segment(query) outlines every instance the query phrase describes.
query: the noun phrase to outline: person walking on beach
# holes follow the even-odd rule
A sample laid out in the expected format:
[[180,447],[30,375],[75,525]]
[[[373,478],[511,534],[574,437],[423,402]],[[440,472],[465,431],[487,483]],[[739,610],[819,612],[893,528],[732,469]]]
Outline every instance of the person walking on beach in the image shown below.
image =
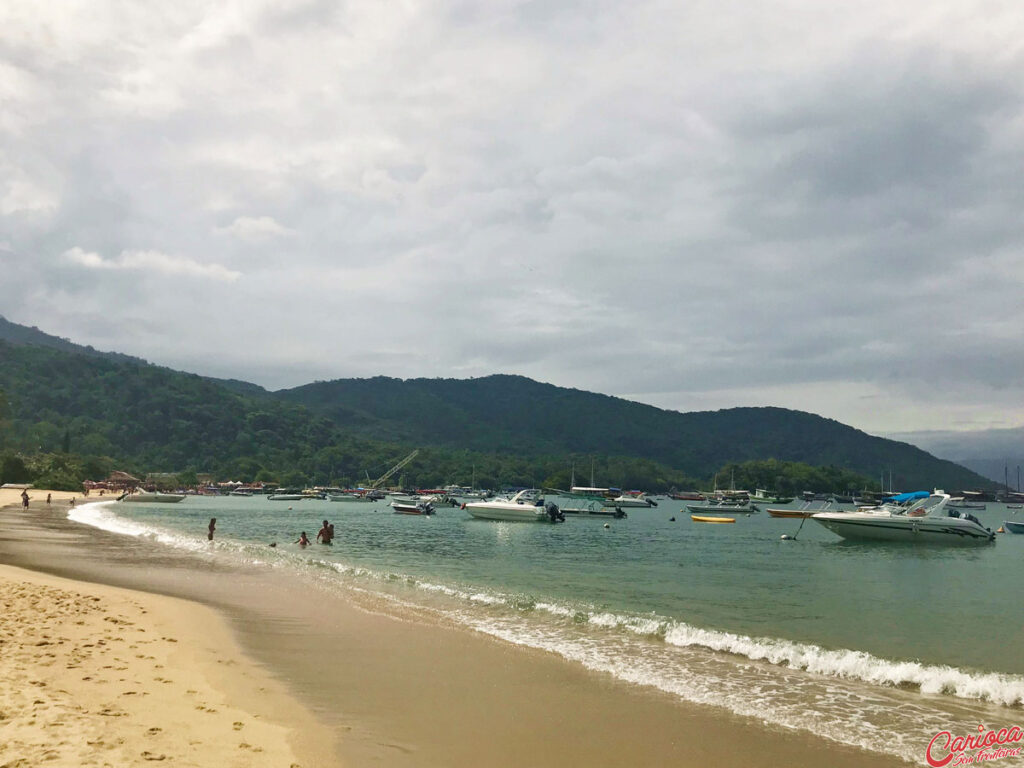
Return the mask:
[[51,503],[52,494],[50,493],[47,494],[46,503],[48,505],[52,504]]
[[310,542],[305,531],[302,531],[299,538],[295,543],[299,544],[302,548],[310,544]]
[[212,541],[214,537],[216,518],[211,518],[208,529],[208,540]]
[[29,504],[29,497],[26,489],[23,489],[21,496],[22,500],[23,508],[28,510]]
[[317,534],[317,541],[321,543],[329,545],[332,543],[333,533],[333,526],[331,526],[327,520],[323,520],[323,526]]

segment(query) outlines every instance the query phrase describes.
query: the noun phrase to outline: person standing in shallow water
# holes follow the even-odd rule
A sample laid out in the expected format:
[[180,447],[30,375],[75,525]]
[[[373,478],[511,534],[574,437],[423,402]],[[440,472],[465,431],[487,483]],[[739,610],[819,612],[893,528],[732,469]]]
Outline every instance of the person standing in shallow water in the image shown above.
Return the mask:
[[216,518],[211,518],[208,529],[208,540],[212,541],[214,537]]
[[317,541],[324,544],[330,545],[334,534],[333,527],[327,520],[323,520],[323,526],[317,534]]

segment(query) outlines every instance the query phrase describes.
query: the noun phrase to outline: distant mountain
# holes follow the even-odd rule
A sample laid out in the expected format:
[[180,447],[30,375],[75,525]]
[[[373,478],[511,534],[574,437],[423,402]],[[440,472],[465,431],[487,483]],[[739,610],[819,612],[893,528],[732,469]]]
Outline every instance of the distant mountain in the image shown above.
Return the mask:
[[1011,488],[1017,489],[1018,467],[1024,468],[1024,428],[963,431],[933,431],[901,433],[893,437],[918,446],[934,455],[954,461],[1002,485],[1006,478]]
[[5,341],[17,346],[37,346],[105,358],[111,360],[141,364],[147,364],[142,359],[114,352],[101,352],[90,346],[84,346],[76,344],[67,339],[47,334],[35,327],[29,327],[13,323],[0,316],[0,340]]
[[601,453],[640,456],[701,476],[709,476],[726,463],[768,458],[851,469],[874,479],[891,471],[894,485],[903,488],[969,488],[991,485],[977,474],[950,461],[941,460],[916,447],[867,434],[830,419],[782,408],[739,408],[710,412],[679,413],[604,395],[539,383],[520,376],[498,375],[474,379],[349,379],[315,383],[274,393],[278,397],[303,406],[361,434],[474,450],[502,449],[525,454]]
[[446,481],[473,465],[487,464],[494,481],[533,483],[565,469],[567,456],[615,459],[619,467],[607,482],[648,482],[659,487],[712,475],[728,463],[768,459],[848,470],[873,479],[891,471],[894,488],[985,488],[994,485],[968,469],[901,442],[874,437],[830,419],[782,408],[739,408],[710,412],[679,413],[596,393],[558,387],[517,376],[497,375],[474,379],[342,379],[273,392],[242,381],[213,379],[163,368],[126,355],[103,353],[5,320],[0,323],[0,389],[8,404],[6,445],[0,447],[127,458],[151,469],[215,468],[251,478],[260,469],[302,468],[307,477],[355,477],[383,469],[414,446],[425,450],[409,472],[427,482]]
[[[145,359],[116,352],[107,352],[99,351],[90,346],[85,346],[74,343],[67,339],[48,334],[35,327],[29,327],[13,323],[0,316],[0,341],[5,341],[15,346],[31,346],[48,348],[66,352],[91,356],[121,363],[140,365],[151,365]],[[234,379],[220,379],[205,377],[234,392],[253,395],[266,394],[266,390],[258,385]]]

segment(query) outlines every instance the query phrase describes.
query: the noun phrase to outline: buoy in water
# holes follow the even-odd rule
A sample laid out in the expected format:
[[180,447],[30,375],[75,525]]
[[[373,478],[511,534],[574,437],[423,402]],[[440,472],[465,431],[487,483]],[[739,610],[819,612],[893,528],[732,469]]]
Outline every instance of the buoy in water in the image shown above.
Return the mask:
[[671,517],[670,519],[669,517],[669,521],[674,522],[676,521],[676,519],[675,517]]
[[795,540],[795,538],[787,534],[783,534],[781,537],[781,540]]
[[605,523],[603,527],[606,529],[610,528],[610,524],[606,523]]

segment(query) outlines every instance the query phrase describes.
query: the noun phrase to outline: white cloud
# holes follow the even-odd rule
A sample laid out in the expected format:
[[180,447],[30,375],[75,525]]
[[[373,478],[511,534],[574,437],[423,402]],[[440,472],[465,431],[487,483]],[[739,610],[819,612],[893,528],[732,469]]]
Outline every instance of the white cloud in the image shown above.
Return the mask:
[[[1024,423],[1024,306],[1024,228],[1016,202],[1024,195],[1018,148],[1024,144],[1024,21],[1014,3],[913,1],[868,5],[828,0],[754,0],[729,6],[707,0],[671,4],[659,0],[563,2],[414,0],[407,3],[180,0],[160,10],[96,0],[71,5],[0,3],[0,236],[22,281],[65,289],[80,315],[54,327],[11,281],[0,281],[0,307],[61,336],[101,326],[108,349],[156,305],[165,308],[139,352],[165,363],[222,365],[232,349],[264,349],[268,359],[248,361],[270,387],[335,376],[520,373],[567,386],[638,396],[679,408],[794,403],[863,427],[941,428],[958,412],[985,413],[992,403]],[[918,365],[955,360],[957,386],[934,378],[928,398],[917,395]],[[90,303],[89,290],[101,275],[104,285],[134,285],[126,301]],[[168,300],[161,280],[139,280],[147,273],[193,279],[189,295]],[[870,409],[859,398],[865,390],[879,395]]]
[[259,217],[238,217],[230,225],[216,229],[218,233],[231,235],[241,240],[249,242],[258,242],[277,237],[289,237],[295,235],[294,231],[283,226],[269,216]]
[[188,258],[171,256],[157,251],[122,251],[117,257],[106,259],[97,253],[85,251],[79,247],[75,247],[62,254],[67,261],[89,269],[146,272],[152,272],[165,275],[195,277],[231,282],[241,277],[241,273],[227,268],[219,264],[203,264]]

